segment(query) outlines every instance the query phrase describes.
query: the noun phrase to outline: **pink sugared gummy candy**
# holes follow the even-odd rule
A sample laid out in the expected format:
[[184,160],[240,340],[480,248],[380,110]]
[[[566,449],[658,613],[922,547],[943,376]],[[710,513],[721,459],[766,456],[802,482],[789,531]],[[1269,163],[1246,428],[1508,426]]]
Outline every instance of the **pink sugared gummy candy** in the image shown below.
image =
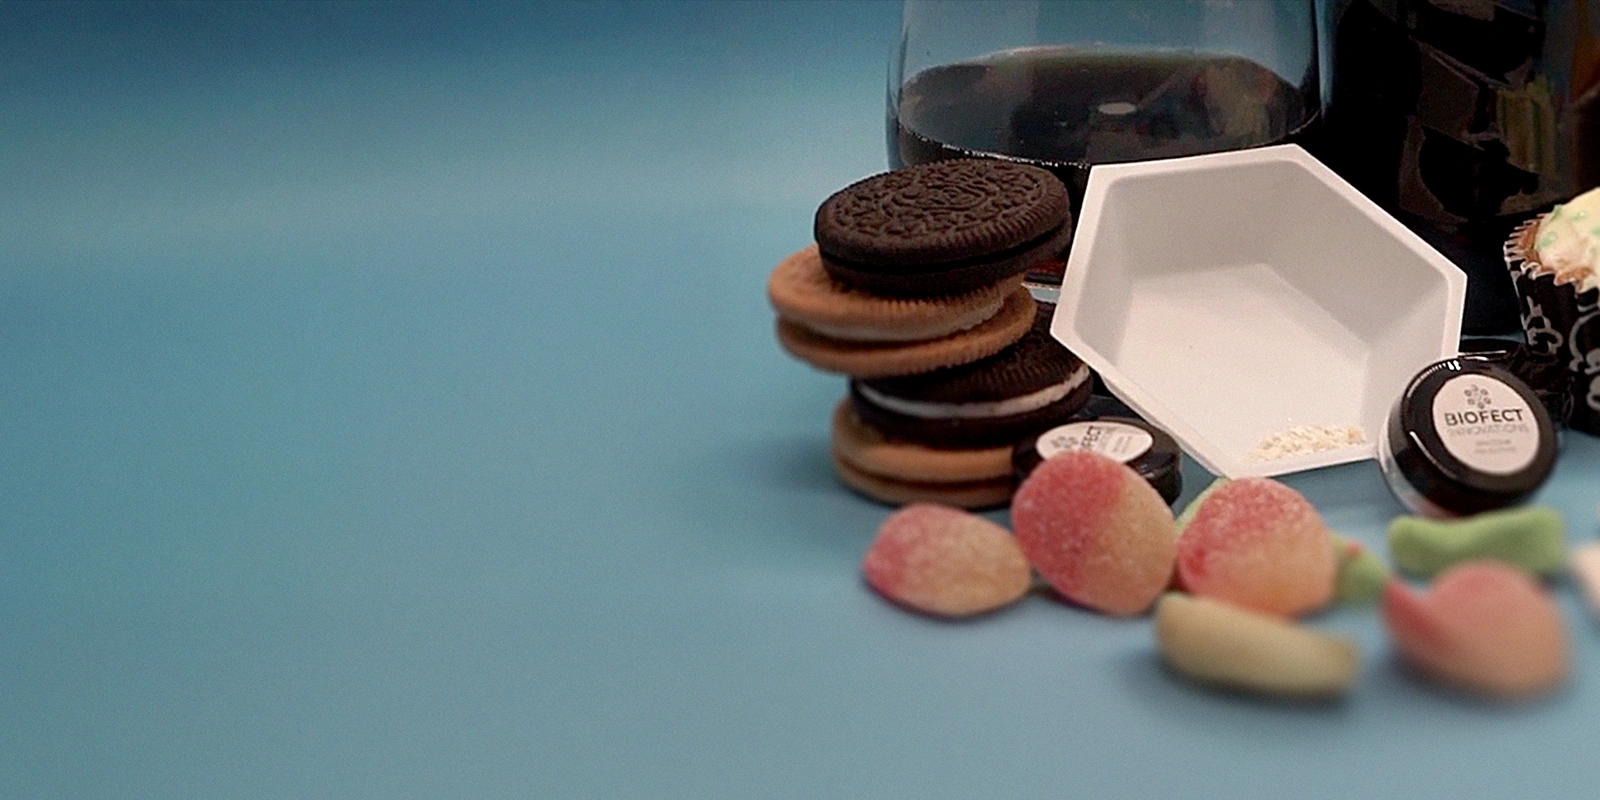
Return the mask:
[[1422,674],[1457,688],[1500,698],[1516,698],[1540,693],[1560,683],[1566,675],[1569,656],[1565,629],[1559,610],[1549,595],[1521,570],[1500,562],[1484,560],[1459,564],[1438,576],[1424,595],[1395,580],[1386,589],[1383,612],[1386,626],[1404,658]]
[[1199,505],[1192,514],[1186,510],[1177,546],[1177,569],[1183,586],[1193,594],[1221,600],[1247,609],[1283,616],[1294,616],[1327,605],[1334,593],[1338,564],[1329,532],[1315,508],[1300,494],[1284,484],[1265,478],[1245,478],[1224,482],[1195,499]]
[[1064,598],[1111,615],[1133,615],[1147,610],[1171,581],[1176,535],[1172,513],[1160,495],[1135,471],[1121,463],[1090,451],[1075,451],[1057,455],[1041,463],[1019,487],[1013,498],[1011,515],[1017,541],[1034,567]]
[[868,585],[892,601],[922,612],[945,616],[963,616],[990,611],[1012,603],[1024,595],[1031,585],[1032,572],[1012,535],[1002,527],[982,517],[953,507],[922,503],[905,506],[885,520],[861,565]]

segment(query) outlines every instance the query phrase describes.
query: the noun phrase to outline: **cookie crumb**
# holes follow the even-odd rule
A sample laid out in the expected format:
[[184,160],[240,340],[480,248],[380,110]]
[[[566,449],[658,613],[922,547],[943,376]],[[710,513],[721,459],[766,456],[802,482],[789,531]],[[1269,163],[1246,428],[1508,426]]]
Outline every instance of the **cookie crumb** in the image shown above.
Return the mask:
[[1291,426],[1264,438],[1246,457],[1251,461],[1269,461],[1304,455],[1367,443],[1367,437],[1360,426],[1319,424]]

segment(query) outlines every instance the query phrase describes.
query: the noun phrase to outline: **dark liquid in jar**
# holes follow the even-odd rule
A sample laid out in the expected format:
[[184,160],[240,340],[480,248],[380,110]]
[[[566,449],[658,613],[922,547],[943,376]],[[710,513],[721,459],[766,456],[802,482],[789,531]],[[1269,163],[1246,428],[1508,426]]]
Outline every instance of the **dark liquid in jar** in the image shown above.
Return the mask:
[[1074,47],[1041,47],[999,52],[978,60],[934,67],[917,74],[904,84],[888,121],[888,147],[891,165],[898,167],[951,158],[1004,156],[1050,168],[1068,186],[1077,216],[1090,165],[1200,154],[1287,142],[1307,143],[1319,108],[1314,74],[1302,92],[1262,65],[1240,57],[1184,51],[1140,51]]

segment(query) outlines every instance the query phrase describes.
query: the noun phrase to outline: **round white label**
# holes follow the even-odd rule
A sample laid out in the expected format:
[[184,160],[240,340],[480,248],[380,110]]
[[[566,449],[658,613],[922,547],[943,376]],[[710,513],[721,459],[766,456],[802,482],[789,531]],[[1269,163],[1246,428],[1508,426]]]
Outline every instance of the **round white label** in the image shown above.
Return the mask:
[[1503,475],[1517,472],[1532,462],[1538,452],[1539,430],[1531,408],[1516,391],[1499,381],[1482,375],[1468,374],[1450,379],[1440,387],[1433,400],[1433,419],[1435,428],[1449,453],[1469,467],[1492,474]]
[[1154,445],[1154,437],[1148,432],[1135,426],[1109,421],[1084,421],[1065,424],[1049,430],[1038,438],[1036,448],[1042,458],[1047,459],[1064,452],[1083,450],[1092,451],[1127,464],[1147,452]]

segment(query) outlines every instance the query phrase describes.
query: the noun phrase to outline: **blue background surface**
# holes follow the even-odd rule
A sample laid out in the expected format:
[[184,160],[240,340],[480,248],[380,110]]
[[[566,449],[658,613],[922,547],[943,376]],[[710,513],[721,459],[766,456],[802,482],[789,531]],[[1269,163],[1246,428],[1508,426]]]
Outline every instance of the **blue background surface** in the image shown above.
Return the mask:
[[[1557,586],[1576,648],[1573,681],[1555,698],[1512,708],[1463,700],[1411,680],[1394,661],[1372,610],[1330,611],[1315,624],[1353,634],[1367,652],[1362,682],[1342,704],[1288,707],[1205,691],[1173,679],[1157,664],[1147,620],[1106,620],[1040,595],[973,623],[944,624],[896,611],[859,583],[858,560],[887,511],[839,488],[828,469],[826,419],[844,384],[784,357],[773,342],[763,286],[771,264],[808,241],[811,212],[834,189],[883,167],[883,79],[900,12],[896,3],[272,5],[0,3],[0,797],[475,797],[1594,796],[1598,633],[1570,586]],[[1370,462],[1292,478],[1337,529],[1377,546],[1396,507]],[[1594,538],[1600,441],[1575,434],[1542,500],[1565,512],[1574,539]]]

